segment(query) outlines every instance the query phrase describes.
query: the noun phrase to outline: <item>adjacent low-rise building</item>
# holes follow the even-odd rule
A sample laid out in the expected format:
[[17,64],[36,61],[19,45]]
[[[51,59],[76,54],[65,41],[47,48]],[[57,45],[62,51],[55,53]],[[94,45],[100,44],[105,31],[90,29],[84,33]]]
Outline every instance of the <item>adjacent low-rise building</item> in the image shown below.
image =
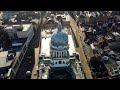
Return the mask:
[[[6,77],[10,79],[13,79],[14,78],[16,74],[18,69],[19,69],[20,63],[21,63],[24,56],[29,45],[29,43],[33,37],[34,35],[33,25],[31,24],[24,24],[20,25],[16,24],[18,25],[6,25],[5,27],[5,31],[7,32],[11,42],[11,44],[7,50],[0,52],[0,68],[1,72],[0,74],[4,75],[4,77]],[[11,59],[13,60],[10,60]]]

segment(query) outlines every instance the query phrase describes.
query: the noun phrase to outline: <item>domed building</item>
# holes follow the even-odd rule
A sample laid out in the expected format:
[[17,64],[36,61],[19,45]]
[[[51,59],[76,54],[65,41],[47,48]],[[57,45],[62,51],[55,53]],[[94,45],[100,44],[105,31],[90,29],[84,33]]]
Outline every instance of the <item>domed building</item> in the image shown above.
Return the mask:
[[68,51],[69,47],[68,40],[68,35],[63,31],[62,30],[62,26],[61,22],[58,22],[58,24],[56,32],[54,32],[51,38],[50,47],[51,59],[50,63],[51,61],[51,67],[68,67],[70,64],[69,59],[69,55]]
[[[59,20],[60,21],[56,22],[56,26],[53,28],[52,24],[47,26],[47,24],[46,23],[46,27],[48,27],[41,31],[41,46],[39,59],[38,70],[38,78],[41,79],[68,79],[85,78],[82,76],[84,76],[82,72],[83,72],[81,68],[81,64],[80,59],[78,64],[78,60],[80,58],[76,58],[77,54],[76,49],[75,51],[75,47],[74,40],[72,34],[71,27],[68,27],[68,25],[66,25]],[[50,33],[51,31],[55,33]],[[80,72],[79,74],[78,76],[78,72]],[[67,22],[67,21],[68,20],[64,21]],[[56,28],[57,25],[57,30]],[[78,55],[79,57],[79,54]]]

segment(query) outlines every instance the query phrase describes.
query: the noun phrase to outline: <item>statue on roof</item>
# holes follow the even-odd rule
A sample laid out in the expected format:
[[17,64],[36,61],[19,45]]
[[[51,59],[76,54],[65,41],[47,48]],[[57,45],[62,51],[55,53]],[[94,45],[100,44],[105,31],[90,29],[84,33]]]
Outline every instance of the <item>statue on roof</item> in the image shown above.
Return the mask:
[[62,25],[60,21],[59,21],[57,26],[58,32],[61,32],[62,28]]

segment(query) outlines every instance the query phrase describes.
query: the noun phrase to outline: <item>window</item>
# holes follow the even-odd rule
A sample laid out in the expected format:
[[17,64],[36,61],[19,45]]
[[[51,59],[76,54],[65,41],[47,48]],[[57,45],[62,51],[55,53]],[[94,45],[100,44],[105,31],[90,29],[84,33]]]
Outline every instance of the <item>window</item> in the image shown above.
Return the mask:
[[60,58],[60,52],[58,52],[58,58]]
[[63,57],[63,51],[62,53],[62,59]]
[[42,58],[44,57],[39,57],[40,60],[44,59]]
[[57,64],[57,63],[58,62],[54,63]]
[[57,56],[55,57],[58,57],[58,53],[57,51]]
[[60,64],[63,62],[59,61],[59,65]]
[[64,60],[63,63],[64,64],[65,64]]
[[67,50],[67,55],[68,57],[69,53]]

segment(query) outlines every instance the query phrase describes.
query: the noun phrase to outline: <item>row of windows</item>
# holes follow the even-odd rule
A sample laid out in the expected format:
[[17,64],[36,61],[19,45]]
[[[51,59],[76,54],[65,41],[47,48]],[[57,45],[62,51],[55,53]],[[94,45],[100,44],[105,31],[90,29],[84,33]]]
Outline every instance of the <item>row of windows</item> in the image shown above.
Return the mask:
[[64,61],[58,61],[60,62],[55,62],[55,64],[66,64],[66,62]]
[[52,52],[52,57],[59,58],[67,57],[68,55],[68,51],[64,51],[62,52]]

